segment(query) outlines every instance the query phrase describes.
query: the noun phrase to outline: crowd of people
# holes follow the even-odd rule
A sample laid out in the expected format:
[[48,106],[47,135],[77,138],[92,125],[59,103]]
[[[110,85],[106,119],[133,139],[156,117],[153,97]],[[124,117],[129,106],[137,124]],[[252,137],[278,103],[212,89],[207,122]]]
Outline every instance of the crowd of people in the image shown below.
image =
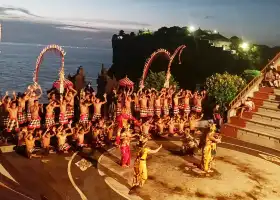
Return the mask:
[[[153,88],[149,89],[140,88],[137,92],[131,88],[115,89],[107,96],[105,93],[101,99],[96,96],[95,92],[88,90],[77,91],[73,88],[67,88],[63,95],[59,94],[55,89],[48,94],[49,102],[45,106],[39,103],[40,98],[42,94],[42,90],[39,85],[35,84],[28,87],[26,91],[20,95],[16,95],[14,91],[10,97],[8,91],[2,99],[1,104],[1,116],[4,129],[3,134],[17,142],[17,149],[23,149],[28,158],[36,157],[44,155],[47,156],[50,152],[65,153],[72,151],[82,150],[84,148],[96,148],[103,147],[108,144],[113,144],[120,149],[122,156],[120,164],[123,168],[130,166],[130,142],[133,137],[137,139],[140,150],[135,161],[135,181],[134,185],[142,185],[147,178],[145,161],[148,153],[155,153],[161,149],[152,150],[146,147],[147,141],[154,136],[178,136],[182,137],[184,150],[191,149],[192,154],[195,147],[201,146],[195,137],[197,130],[197,122],[202,119],[203,115],[202,110],[202,103],[207,94],[206,91],[194,92],[182,89],[178,91],[175,86],[168,88],[163,88],[159,91]],[[209,172],[211,171],[211,161],[213,158],[213,144],[220,142],[220,139],[213,135],[216,131],[216,128],[212,128],[207,137],[207,140],[202,147],[203,151],[202,168]],[[218,111],[220,107],[216,106],[213,114],[216,125],[220,124],[221,117]],[[75,116],[79,116],[77,120]]]

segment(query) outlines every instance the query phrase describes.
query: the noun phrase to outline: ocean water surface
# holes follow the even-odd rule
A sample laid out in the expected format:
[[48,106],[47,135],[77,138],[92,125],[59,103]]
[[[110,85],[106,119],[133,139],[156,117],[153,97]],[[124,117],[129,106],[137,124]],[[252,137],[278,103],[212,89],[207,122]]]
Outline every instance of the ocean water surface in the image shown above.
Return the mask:
[[[111,38],[114,33],[113,31],[105,30],[96,30],[92,31],[64,29],[58,25],[48,24],[40,24],[28,22],[8,21],[4,21],[2,24],[2,42],[0,42],[0,91],[2,95],[7,91],[12,92],[13,90],[17,92],[23,92],[26,87],[32,83],[33,74],[37,58],[43,48],[50,44],[57,44],[62,46],[66,52],[65,61],[65,75],[74,74],[79,66],[84,66],[87,81],[91,81],[94,86],[96,83],[96,79],[101,67],[102,62],[107,67],[111,67],[112,57]],[[40,67],[39,76],[39,83],[44,91],[45,94],[47,89],[51,88],[53,81],[58,80],[58,74],[61,58],[52,52],[48,52],[44,57],[44,59]]]

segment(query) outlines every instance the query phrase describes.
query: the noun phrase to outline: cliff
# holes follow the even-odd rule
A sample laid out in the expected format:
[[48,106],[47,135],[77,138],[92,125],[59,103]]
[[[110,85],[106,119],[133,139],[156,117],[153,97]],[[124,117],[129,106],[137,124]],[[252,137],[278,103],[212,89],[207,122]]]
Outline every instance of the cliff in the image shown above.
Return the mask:
[[[118,34],[113,35],[112,39],[113,57],[113,64],[107,73],[111,76],[113,75],[118,79],[123,78],[126,74],[133,81],[138,83],[141,76],[146,59],[157,49],[163,48],[173,53],[178,46],[183,44],[187,46],[181,56],[182,64],[180,65],[176,59],[172,66],[171,72],[179,83],[181,87],[193,89],[196,84],[203,83],[207,77],[215,73],[221,73],[226,71],[235,74],[240,74],[246,69],[260,69],[280,50],[279,47],[272,48],[262,45],[251,45],[250,50],[242,52],[238,45],[242,41],[237,37],[227,38],[218,33],[215,33],[199,29],[194,32],[190,32],[187,27],[174,27],[168,28],[164,27],[153,33],[140,31],[137,35],[134,33],[126,34],[122,31]],[[150,68],[153,72],[166,71],[168,62],[165,58],[159,56],[153,63]]]

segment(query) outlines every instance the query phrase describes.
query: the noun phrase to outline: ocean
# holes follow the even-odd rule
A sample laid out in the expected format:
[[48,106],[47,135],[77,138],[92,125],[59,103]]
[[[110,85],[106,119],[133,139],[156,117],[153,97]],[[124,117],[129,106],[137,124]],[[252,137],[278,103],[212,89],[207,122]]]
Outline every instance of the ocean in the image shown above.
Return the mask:
[[[23,92],[28,85],[32,84],[33,74],[37,58],[43,48],[50,44],[57,44],[63,47],[66,53],[65,60],[65,75],[71,74],[75,74],[78,67],[82,65],[86,73],[86,80],[92,82],[96,87],[96,79],[101,68],[102,62],[108,69],[112,63],[112,57],[111,38],[114,33],[112,30],[90,29],[86,30],[72,30],[65,26],[53,24],[42,24],[30,22],[14,21],[2,21],[2,42],[0,42],[0,89],[1,97],[7,91]],[[38,81],[42,88],[44,93],[44,97],[46,97],[46,91],[52,87],[52,83],[58,79],[58,73],[60,66],[60,57],[49,51],[45,56],[40,68]]]

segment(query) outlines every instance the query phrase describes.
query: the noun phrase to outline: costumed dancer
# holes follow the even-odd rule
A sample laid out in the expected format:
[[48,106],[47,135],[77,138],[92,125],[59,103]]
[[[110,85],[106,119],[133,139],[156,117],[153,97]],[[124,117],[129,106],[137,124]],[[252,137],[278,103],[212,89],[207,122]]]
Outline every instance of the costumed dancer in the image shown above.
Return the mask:
[[216,126],[217,125],[213,124],[211,125],[210,126],[210,131],[206,134],[205,143],[204,147],[203,147],[201,163],[201,169],[208,173],[210,172],[214,172],[211,169],[214,158],[216,154],[217,147],[217,143],[221,143],[221,137],[219,137],[216,133]]
[[135,159],[134,166],[134,172],[133,183],[133,187],[137,187],[138,186],[142,187],[147,179],[148,179],[148,173],[147,168],[146,161],[148,154],[153,154],[158,152],[162,147],[162,145],[160,145],[160,147],[155,150],[151,150],[150,148],[146,147],[147,141],[147,139],[145,139],[139,142],[140,150],[137,154],[136,161]]
[[130,141],[129,137],[124,137],[122,140],[120,148],[121,152],[121,166],[124,167],[129,167],[130,165],[131,156],[130,147]]
[[120,145],[121,133],[121,131],[122,129],[127,127],[128,125],[127,119],[128,120],[133,120],[135,124],[136,123],[137,123],[136,117],[135,119],[133,116],[128,115],[125,108],[123,108],[122,113],[122,114],[117,117],[117,121],[118,125],[117,132],[116,140],[115,144],[118,146]]

